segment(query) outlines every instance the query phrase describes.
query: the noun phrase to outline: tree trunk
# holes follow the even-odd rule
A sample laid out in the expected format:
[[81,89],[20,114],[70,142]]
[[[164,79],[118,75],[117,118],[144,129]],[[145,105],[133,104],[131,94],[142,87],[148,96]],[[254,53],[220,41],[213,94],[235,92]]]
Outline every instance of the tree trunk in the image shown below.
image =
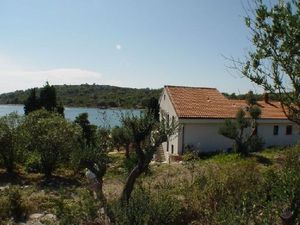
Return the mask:
[[129,200],[134,187],[135,182],[138,177],[144,172],[145,168],[143,165],[139,165],[139,164],[135,166],[135,167],[131,172],[126,181],[126,183],[123,190],[121,198],[121,203],[122,205],[127,204]]

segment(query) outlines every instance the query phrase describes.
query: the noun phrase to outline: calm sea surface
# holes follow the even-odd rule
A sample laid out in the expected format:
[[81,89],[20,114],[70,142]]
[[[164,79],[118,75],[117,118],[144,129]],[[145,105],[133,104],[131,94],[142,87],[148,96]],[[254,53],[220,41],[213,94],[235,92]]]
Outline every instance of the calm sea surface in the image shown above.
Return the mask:
[[[85,108],[67,107],[66,107],[65,110],[65,118],[73,121],[80,113],[84,113],[84,112],[88,113],[89,117],[89,121],[93,124],[99,126],[109,126],[113,127],[119,125],[120,125],[120,119],[121,115],[126,114],[140,115],[141,111],[142,110],[109,109]],[[0,117],[10,113],[12,112],[16,112],[21,115],[25,114],[24,113],[23,105],[0,105]]]

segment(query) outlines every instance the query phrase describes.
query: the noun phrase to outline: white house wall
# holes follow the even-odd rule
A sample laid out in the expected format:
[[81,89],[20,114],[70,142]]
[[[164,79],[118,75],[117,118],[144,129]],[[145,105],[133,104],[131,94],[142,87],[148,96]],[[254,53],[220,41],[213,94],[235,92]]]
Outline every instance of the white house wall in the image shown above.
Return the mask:
[[202,152],[209,152],[225,150],[225,151],[232,147],[233,141],[219,134],[218,131],[220,126],[221,125],[216,123],[214,124],[185,124],[184,127],[184,132],[183,139],[181,142],[181,146],[182,150],[188,145],[192,147],[196,150]]
[[[262,137],[263,137],[265,143],[265,147],[276,146],[285,146],[294,144],[298,143],[300,135],[299,134],[299,126],[288,121],[277,121],[275,120],[270,123],[265,123],[264,121],[260,122],[258,127],[257,134]],[[286,128],[288,125],[292,125],[292,134],[287,136],[286,132]],[[278,125],[279,129],[278,131],[278,135],[274,135],[273,133],[274,125]]]
[[[173,117],[175,121],[178,121],[178,117],[177,116],[175,110],[167,93],[165,89],[164,89],[160,97],[159,103],[160,105],[160,117],[164,116],[166,120],[166,117],[168,114],[170,123]],[[173,154],[177,155],[178,153],[179,146],[178,145],[178,134],[174,135],[169,138],[169,144],[166,142],[165,141],[162,145],[165,153],[166,158],[168,158],[168,156],[171,152],[173,147]],[[169,147],[166,146],[170,145],[169,146]],[[166,150],[169,149],[169,151]]]
[[[193,146],[197,150],[202,152],[225,151],[233,147],[233,141],[219,134],[219,128],[224,121],[225,120],[219,119],[179,119],[180,123],[184,129],[184,134],[178,136],[179,142],[179,148],[177,152],[181,154],[183,149],[188,145]],[[258,127],[257,134],[264,139],[265,147],[274,146],[285,146],[295,144],[298,142],[300,135],[299,130],[299,126],[287,120],[259,120],[258,123]],[[286,128],[288,125],[292,125],[292,134],[287,136],[286,132]],[[274,125],[279,125],[279,130],[278,135],[273,134]]]

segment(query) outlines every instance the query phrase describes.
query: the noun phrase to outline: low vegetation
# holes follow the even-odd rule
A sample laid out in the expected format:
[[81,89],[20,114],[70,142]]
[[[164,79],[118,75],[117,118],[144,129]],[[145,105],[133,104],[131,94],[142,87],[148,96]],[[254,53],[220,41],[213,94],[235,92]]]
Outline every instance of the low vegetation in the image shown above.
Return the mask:
[[[291,148],[275,149],[270,149],[257,153],[252,153],[247,157],[242,157],[235,153],[217,155],[203,159],[197,156],[186,157],[184,163],[150,165],[148,173],[138,179],[128,203],[124,206],[119,200],[126,181],[127,173],[123,166],[122,161],[127,160],[122,152],[109,153],[110,162],[106,173],[103,178],[103,188],[104,196],[107,200],[106,211],[110,218],[110,224],[224,224],[299,224],[300,164],[300,147],[296,146]],[[25,172],[23,165],[18,165],[16,172],[16,176],[8,178],[4,170],[0,170],[1,182],[0,200],[1,204],[0,217],[3,225],[12,221],[24,221],[33,213],[50,213],[56,215],[57,219],[51,224],[107,224],[108,219],[103,210],[103,202],[95,199],[90,192],[82,172],[78,171],[74,173],[70,167],[61,164],[57,169],[51,182],[44,182],[43,174]],[[293,223],[283,223],[283,220],[289,220]]]

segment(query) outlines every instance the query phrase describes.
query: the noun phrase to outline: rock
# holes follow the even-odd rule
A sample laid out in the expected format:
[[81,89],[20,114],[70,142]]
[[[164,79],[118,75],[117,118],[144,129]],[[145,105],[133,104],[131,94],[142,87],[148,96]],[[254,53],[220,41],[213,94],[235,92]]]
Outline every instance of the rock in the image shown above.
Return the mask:
[[36,213],[32,214],[29,216],[29,220],[37,220],[41,219],[44,215],[44,213]]
[[57,218],[56,215],[49,213],[47,214],[43,217],[43,219],[48,220],[56,221]]
[[7,184],[6,186],[2,186],[0,187],[0,191],[3,191],[10,188],[9,187]]
[[39,221],[29,221],[25,224],[28,225],[46,225],[44,224]]

